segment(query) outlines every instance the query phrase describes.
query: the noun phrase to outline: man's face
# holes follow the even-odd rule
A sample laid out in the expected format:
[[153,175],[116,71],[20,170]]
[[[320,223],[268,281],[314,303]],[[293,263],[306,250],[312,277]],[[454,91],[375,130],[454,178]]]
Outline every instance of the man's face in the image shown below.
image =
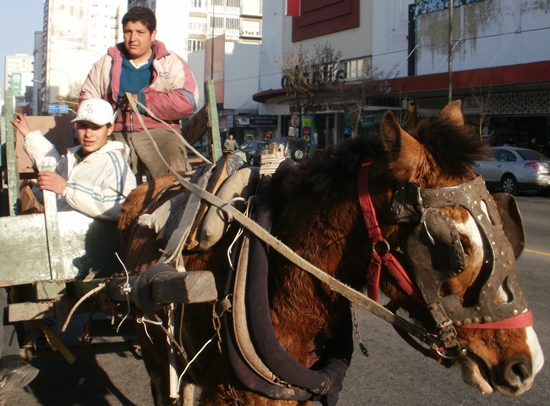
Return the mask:
[[134,22],[128,22],[124,27],[123,33],[124,35],[124,44],[129,56],[134,62],[139,63],[146,61],[149,57],[152,44],[156,36],[156,29],[151,34],[145,25],[138,21]]
[[107,127],[106,125],[100,126],[88,121],[77,121],[77,129],[78,139],[82,148],[83,155],[87,155],[100,149],[106,145],[109,135],[113,132],[114,126]]

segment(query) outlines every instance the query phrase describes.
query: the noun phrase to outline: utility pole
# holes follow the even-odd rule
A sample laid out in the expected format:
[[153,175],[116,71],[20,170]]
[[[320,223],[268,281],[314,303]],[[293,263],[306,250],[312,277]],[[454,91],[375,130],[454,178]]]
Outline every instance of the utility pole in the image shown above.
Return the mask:
[[448,51],[448,103],[452,103],[452,57],[453,45],[452,41],[453,29],[453,14],[454,2],[453,0],[449,0],[449,28]]

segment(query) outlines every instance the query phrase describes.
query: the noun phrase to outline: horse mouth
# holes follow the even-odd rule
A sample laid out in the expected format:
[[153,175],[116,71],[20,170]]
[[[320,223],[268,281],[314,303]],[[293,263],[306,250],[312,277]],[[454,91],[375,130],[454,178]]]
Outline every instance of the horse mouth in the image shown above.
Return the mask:
[[[510,379],[505,379],[498,373],[492,370],[482,358],[471,351],[466,354],[459,356],[459,361],[462,367],[462,375],[464,382],[478,388],[484,394],[491,394],[497,391],[505,395],[513,397],[519,396],[529,390],[533,382],[533,377],[528,371],[529,361],[523,357],[519,357],[511,364],[509,372],[505,369],[502,373]],[[526,379],[515,379],[511,376],[521,376]]]
[[473,353],[470,350],[467,354],[459,356],[459,361],[462,367],[462,378],[466,383],[478,388],[483,394],[492,394],[494,391],[490,372],[488,367],[484,360]]

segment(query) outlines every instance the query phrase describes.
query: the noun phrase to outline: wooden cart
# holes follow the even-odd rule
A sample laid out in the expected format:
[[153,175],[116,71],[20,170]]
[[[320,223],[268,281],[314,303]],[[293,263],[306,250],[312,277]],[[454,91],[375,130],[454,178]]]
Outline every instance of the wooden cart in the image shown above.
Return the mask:
[[[116,222],[95,220],[76,212],[57,212],[55,193],[44,191],[44,213],[22,214],[20,190],[23,181],[34,176],[29,160],[21,147],[22,139],[17,142],[15,133],[10,121],[14,114],[14,107],[9,101],[14,98],[9,90],[6,94],[5,116],[1,120],[1,146],[0,163],[1,187],[0,212],[0,287],[13,287],[8,312],[10,322],[29,321],[26,328],[45,331],[55,340],[51,331],[41,320],[54,318],[59,328],[65,323],[72,307],[90,292],[101,286],[113,301],[127,301],[132,299],[131,290],[138,277],[112,279],[105,276],[123,273],[123,268],[115,255],[119,247],[119,236]],[[167,303],[184,303],[215,300],[216,293],[211,274],[176,273],[165,278],[156,278],[151,289],[152,301]],[[221,147],[213,84],[210,80],[205,87],[207,104],[185,124],[182,134],[191,145],[205,135],[209,138],[210,155],[214,160],[221,155]],[[61,151],[72,145],[72,127],[68,117],[28,117],[31,127],[40,129]],[[90,306],[85,303],[78,312],[90,312]],[[197,286],[200,290],[190,291],[184,287],[189,284]],[[97,333],[111,335],[116,326],[107,326],[110,331]],[[201,284],[188,279],[201,277]]]

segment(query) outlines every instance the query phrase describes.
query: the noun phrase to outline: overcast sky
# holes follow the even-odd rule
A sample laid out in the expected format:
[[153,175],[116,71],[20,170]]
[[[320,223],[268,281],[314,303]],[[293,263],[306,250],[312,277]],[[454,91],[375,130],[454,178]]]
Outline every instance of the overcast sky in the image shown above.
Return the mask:
[[20,54],[33,54],[34,44],[34,35],[36,31],[42,31],[43,25],[43,16],[44,0],[0,0],[0,17],[1,15],[0,27],[0,88],[4,89],[5,56],[9,55]]

